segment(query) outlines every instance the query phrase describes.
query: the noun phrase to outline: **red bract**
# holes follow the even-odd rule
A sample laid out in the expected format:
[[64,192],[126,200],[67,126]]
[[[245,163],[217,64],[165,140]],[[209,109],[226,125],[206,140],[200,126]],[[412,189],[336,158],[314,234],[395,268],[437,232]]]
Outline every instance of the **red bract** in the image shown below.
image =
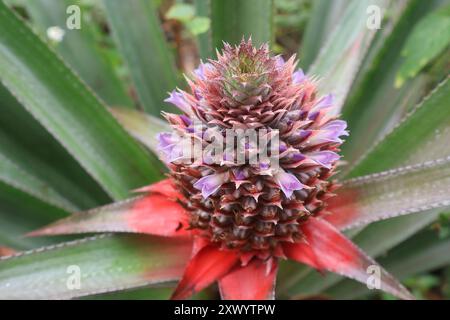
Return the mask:
[[10,248],[1,246],[0,249],[0,257],[4,256],[8,256],[13,254],[17,252],[16,251]]
[[[183,196],[175,189],[172,180],[168,179],[143,189],[147,191],[152,190],[145,196],[132,201],[138,205],[129,207],[120,211],[111,212],[111,205],[97,209],[95,213],[81,213],[34,232],[33,236],[63,234],[81,232],[109,232],[116,231],[107,214],[115,214],[116,221],[121,221],[123,226],[122,231],[143,233],[161,236],[177,237],[184,236],[186,241],[191,243],[192,253],[180,282],[173,295],[173,299],[184,299],[218,281],[221,294],[224,299],[270,299],[274,297],[274,293],[278,260],[287,258],[310,266],[319,270],[325,270],[337,273],[364,283],[368,281],[371,274],[366,271],[370,265],[380,268],[380,289],[404,299],[413,299],[412,295],[393,277],[342,234],[330,223],[319,217],[312,217],[299,226],[305,237],[302,242],[283,243],[279,252],[274,256],[268,256],[261,260],[257,252],[242,252],[238,250],[222,248],[194,230],[190,231],[180,228],[173,229],[174,221],[178,221],[179,225],[183,226],[186,220],[186,211],[178,202]],[[153,210],[143,214],[133,209],[147,203]],[[148,228],[148,223],[154,214],[158,215],[158,228]],[[102,218],[103,224],[93,224],[91,218],[96,215]],[[135,214],[142,214],[142,226],[136,226]],[[162,233],[160,229],[173,231]],[[159,201],[162,197],[166,201]]]

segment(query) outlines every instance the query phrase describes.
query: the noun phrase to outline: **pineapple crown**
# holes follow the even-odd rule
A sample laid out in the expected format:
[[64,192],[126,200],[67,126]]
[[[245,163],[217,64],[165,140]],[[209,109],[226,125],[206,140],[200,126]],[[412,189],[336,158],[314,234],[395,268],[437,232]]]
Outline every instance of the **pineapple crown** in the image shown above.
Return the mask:
[[243,41],[236,47],[225,43],[222,53],[217,52],[217,59],[200,64],[188,81],[189,91],[175,90],[166,101],[175,105],[182,111],[182,115],[164,114],[174,131],[159,134],[159,147],[162,159],[168,164],[171,174],[178,187],[187,199],[184,204],[190,214],[190,226],[212,242],[228,249],[238,249],[244,252],[253,252],[262,257],[280,255],[279,244],[283,242],[296,242],[304,239],[298,226],[312,216],[326,213],[326,204],[337,185],[328,179],[333,175],[339,157],[338,152],[342,136],[348,135],[345,121],[337,119],[331,111],[333,107],[333,95],[318,96],[315,81],[296,68],[295,56],[285,62],[281,56],[270,56],[267,44],[257,48],[253,46],[251,40]]

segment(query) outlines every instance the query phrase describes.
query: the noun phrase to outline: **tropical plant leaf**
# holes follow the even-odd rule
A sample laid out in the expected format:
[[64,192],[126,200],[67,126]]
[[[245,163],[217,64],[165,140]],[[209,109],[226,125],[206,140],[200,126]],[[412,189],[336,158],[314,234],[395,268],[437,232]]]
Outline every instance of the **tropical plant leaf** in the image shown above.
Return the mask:
[[[369,254],[375,257],[388,250],[406,239],[430,223],[436,218],[441,210],[428,210],[419,215],[403,216],[373,224],[358,233],[354,240],[359,245]],[[429,156],[444,157],[448,155],[444,148],[439,149],[436,145],[433,149],[434,142],[427,142],[424,137],[422,148],[416,149],[411,146],[403,150],[403,154],[396,154],[397,150],[393,147],[390,155],[386,152],[382,154],[368,154],[366,160],[369,159],[371,164],[376,164],[377,168],[373,170],[369,166],[361,168],[360,174],[367,174],[373,172],[385,170],[397,166],[410,164],[423,159],[427,160],[429,155],[428,150],[436,150]],[[290,284],[285,286],[293,288],[289,294],[296,294],[300,292],[308,294],[315,294],[322,291],[338,282],[342,279],[331,274],[324,280],[311,272],[305,271],[289,280]],[[447,85],[448,81],[446,81],[420,105],[414,109],[419,110],[427,105],[431,113],[438,112],[443,119],[433,118],[438,128],[445,127],[446,122],[445,109],[446,93],[448,96],[448,87],[445,91],[443,87]],[[416,126],[428,123],[428,115],[424,118],[416,118],[414,124]],[[408,122],[409,117],[397,127],[391,134]],[[375,161],[375,157],[381,157],[382,161]],[[437,108],[435,102],[442,105]],[[410,116],[411,118],[415,117],[413,112]],[[445,136],[447,130],[442,131]],[[420,194],[419,199],[425,195]],[[410,131],[409,134],[416,135]],[[444,135],[442,142],[446,139]],[[390,143],[386,140],[386,145]],[[412,140],[410,144],[415,144]],[[442,119],[442,125],[439,124]],[[390,137],[389,133],[386,138]],[[399,146],[399,142],[395,142]]]
[[343,107],[345,108],[352,94],[360,85],[362,81],[369,71],[376,60],[377,57],[383,49],[385,43],[390,36],[397,25],[404,15],[412,0],[408,0],[406,1],[390,1],[386,8],[381,8],[382,20],[382,28],[378,29],[366,54],[363,60],[359,66],[359,69],[353,83],[345,104]]
[[[445,107],[448,99],[448,81],[443,83],[420,105],[390,134],[386,136],[385,147],[389,148],[391,134],[395,138],[393,140],[397,147],[393,147],[387,152],[386,151],[381,154],[369,153],[366,160],[370,160],[369,165],[377,167],[373,169],[369,166],[362,166],[360,171],[352,176],[356,176],[389,169],[395,167],[394,163],[401,165],[409,165],[408,160],[413,164],[421,160],[431,160],[433,156],[439,157],[440,156],[445,157],[449,155],[444,148],[440,148],[434,145],[434,141],[426,143],[427,138],[419,136],[413,131],[417,129],[422,130],[420,126],[424,125],[429,128],[438,128],[444,137],[438,135],[439,140],[444,142],[446,132],[445,128],[448,122],[445,114],[447,111]],[[427,219],[416,216],[407,216],[396,218],[395,221],[388,221],[382,222],[385,231],[383,232],[377,228],[377,224],[372,225],[358,235],[355,241],[358,244],[366,239],[372,239],[366,246],[361,245],[362,248],[370,254],[376,256],[372,251],[381,246],[386,250],[406,239],[410,234],[408,231],[411,220],[415,220],[415,230],[419,230],[431,222]],[[339,278],[333,276],[327,277],[327,281],[321,281],[317,275],[313,275],[310,271],[303,271],[291,276],[285,288],[291,287],[290,294],[318,292],[332,284],[337,282]],[[407,140],[406,136],[396,136],[397,130],[404,130],[404,135],[406,130],[401,128],[408,123],[408,134],[416,137],[416,140],[409,136],[410,142]],[[410,144],[408,148],[403,149],[403,153],[396,154],[398,148],[402,146],[402,143]],[[378,230],[378,236],[380,240],[373,242],[373,230]],[[422,140],[422,146],[418,149],[413,147],[416,142],[420,144]],[[422,199],[426,195],[421,193],[417,197]],[[414,123],[409,123],[409,119],[414,119]],[[434,111],[422,113],[428,109]],[[430,133],[424,130],[426,135]],[[375,160],[377,159],[383,159],[383,161]],[[432,210],[428,212],[437,213]],[[396,225],[400,226],[398,229]]]
[[349,98],[343,109],[343,118],[347,120],[351,134],[342,148],[346,161],[352,163],[356,160],[384,133],[389,130],[403,117],[406,110],[417,103],[425,93],[431,79],[427,76],[421,75],[405,84],[402,88],[398,89],[394,85],[396,74],[403,64],[403,59],[400,54],[406,40],[417,22],[434,7],[435,1],[429,1],[411,0],[407,5],[402,15],[392,30],[374,59],[370,67],[356,87],[352,90],[353,94]]
[[[378,257],[416,233],[432,222],[438,217],[441,210],[434,209],[424,212],[420,214],[396,217],[388,220],[380,221],[371,225],[353,236],[352,240],[368,254],[373,257]],[[289,268],[290,272],[294,275],[287,278],[280,290],[281,293],[291,296],[302,295],[302,296],[317,295],[341,281],[347,281],[342,277],[328,272],[325,277],[323,275],[306,268],[297,269]]]
[[[405,59],[397,74],[395,83],[396,87],[401,87],[406,79],[415,77],[421,69],[422,69],[442,52],[450,43],[450,5],[446,8],[429,14],[420,21],[414,28],[407,40],[402,51],[402,55]],[[434,32],[439,29],[441,32]]]
[[[32,155],[21,147],[16,145],[19,139],[14,142],[9,132],[7,122],[0,130],[0,181],[40,199],[45,202],[51,203],[57,206],[73,209],[77,208],[71,202],[66,199],[52,186],[40,178],[35,166],[29,164],[30,160],[34,160]],[[11,114],[13,116],[21,115],[20,109],[18,113],[17,108],[21,108],[5,89],[0,84],[0,95],[2,98],[0,105],[5,116],[0,119],[0,124],[6,123]],[[35,127],[32,124],[29,128],[31,133]],[[48,174],[51,169],[46,167]],[[40,169],[44,169],[42,166]]]
[[54,189],[46,183],[31,175],[21,169],[11,161],[0,154],[0,181],[6,184],[10,185],[43,201],[58,206],[65,208],[76,209],[70,202],[65,199]]
[[308,265],[320,270],[327,270],[344,276],[366,284],[370,278],[370,273],[366,272],[370,266],[377,266],[381,276],[380,283],[380,289],[390,293],[402,299],[415,299],[398,281],[351,241],[330,224],[319,218],[311,218],[308,222],[300,227],[305,236],[306,242],[294,243],[284,245],[284,252],[288,258]]
[[23,237],[24,234],[53,221],[56,219],[61,219],[69,214],[66,210],[45,202],[29,194],[0,181],[0,246],[8,246],[19,250],[33,248],[37,246],[47,245],[61,239],[31,239]]
[[[369,221],[376,217],[378,213],[384,212],[388,217],[415,212],[422,212],[421,214],[399,217],[373,224],[356,235],[354,241],[364,249],[369,254],[376,257],[409,237],[434,220],[447,204],[446,200],[435,206],[431,203],[434,196],[449,194],[447,187],[443,187],[441,194],[439,187],[436,189],[431,186],[442,177],[445,181],[446,169],[440,168],[439,162],[446,168],[448,159],[435,162],[436,168],[432,163],[429,169],[425,169],[424,174],[427,170],[436,171],[429,174],[439,176],[437,180],[426,177],[419,178],[414,171],[422,167],[427,167],[427,164],[412,166],[406,169],[399,169],[386,172],[382,174],[375,174],[368,178],[356,178],[352,181],[357,184],[367,182],[372,179],[379,182],[379,191],[373,190],[367,199],[363,200],[368,209],[371,196],[380,197],[375,209],[370,213],[376,215],[373,217],[368,216]],[[338,282],[341,278],[331,275],[327,276],[326,279],[322,279],[316,274],[305,272],[291,278],[285,288],[289,288],[289,294],[316,294]],[[384,179],[389,180],[389,175],[393,173],[399,177],[405,174],[402,188],[398,189],[392,184],[380,182]],[[422,184],[423,189],[413,191],[414,187],[407,182],[408,177],[414,179],[414,175]],[[412,196],[409,192],[416,193],[412,200],[403,198],[405,202],[396,204],[404,205],[404,211],[398,205],[395,209],[395,201],[405,196]],[[389,203],[393,207],[389,209],[383,209],[384,205]],[[423,206],[414,207],[419,203],[414,201],[422,201]],[[385,187],[387,192],[383,194],[381,190]],[[356,214],[354,206],[351,211]],[[401,189],[407,191],[401,194]],[[426,204],[428,198],[430,203]],[[427,193],[426,188],[430,188]],[[431,209],[438,207],[441,209]]]
[[[51,201],[58,202],[60,206],[66,206],[68,201],[74,210],[97,206],[111,200],[101,188],[70,155],[17,101],[4,87],[0,84],[0,108],[2,112],[0,119],[0,156],[6,158],[22,171],[47,185],[44,191],[47,197],[52,198],[50,192],[45,192],[48,188],[59,195]],[[60,201],[62,196],[65,201]],[[30,185],[29,189],[34,189]]]
[[167,96],[167,92],[176,87],[177,83],[177,72],[174,67],[174,62],[167,45],[162,32],[155,8],[152,1],[138,0],[123,1],[119,0],[108,0],[103,2],[107,15],[118,45],[129,68],[138,96],[143,108],[149,113],[154,115],[159,116],[161,109],[174,111],[175,110],[163,102]]
[[259,45],[266,42],[271,43],[273,35],[273,0],[248,0],[244,1],[236,0],[211,0],[212,37],[213,45],[214,48],[222,48],[224,41],[233,44],[237,44],[241,41],[243,37],[247,39],[251,36],[252,40],[255,45]]
[[98,205],[109,200],[107,196],[95,182],[45,130],[17,102],[7,91],[4,87],[0,85],[0,105],[3,113],[0,119],[0,159],[1,175],[0,192],[0,245],[7,245],[17,249],[28,249],[53,243],[63,239],[30,239],[23,237],[23,234],[68,215],[62,207],[72,210],[77,210]]
[[[96,237],[83,239],[22,253],[12,257],[0,259],[0,299],[66,299],[158,284],[177,280],[181,275],[191,252],[191,243],[184,241],[152,237],[123,235],[103,235]],[[80,275],[79,284],[75,278]]]
[[[330,221],[339,227],[344,228],[357,226],[356,222],[353,226],[350,221],[358,221],[363,225],[381,219],[385,219],[407,214],[423,212],[419,215],[406,216],[374,224],[358,234],[353,240],[372,256],[377,256],[401,242],[434,220],[442,210],[446,209],[450,204],[447,197],[450,192],[447,183],[449,158],[417,165],[388,171],[350,180],[348,185],[343,187],[341,195],[335,198],[343,203],[352,198],[353,202],[341,207],[338,203],[332,204],[330,210],[337,216],[329,215]],[[325,279],[321,279],[319,275],[309,272],[304,272],[288,280],[290,284],[285,286],[291,295],[300,294],[316,294],[338,282],[341,278],[334,275],[328,275]],[[360,188],[367,191],[355,191]],[[412,184],[413,179],[417,185]]]
[[[354,237],[354,241],[372,256],[383,258],[383,256],[390,250],[403,242],[407,243],[409,240],[404,240],[410,238],[437,219],[442,211],[442,209],[432,209],[418,214],[399,217],[375,223],[366,228]],[[340,281],[345,281],[345,279],[339,278],[333,275],[329,275],[325,281],[317,281],[323,283],[315,286],[320,293]],[[314,277],[310,277],[309,281],[312,281]]]
[[335,202],[330,202],[330,210],[333,214],[323,217],[340,229],[346,229],[364,226],[376,221],[383,220],[399,216],[450,206],[450,157],[436,160],[412,166],[395,169],[349,180],[343,183],[344,187],[339,190]]
[[116,108],[112,108],[111,112],[128,132],[136,139],[156,154],[158,153],[158,142],[156,138],[158,133],[170,131],[170,127],[167,122],[155,117],[139,111]]
[[416,107],[389,133],[384,137],[360,159],[350,171],[347,177],[355,177],[371,173],[378,172],[403,165],[410,165],[428,161],[434,159],[444,158],[450,154],[447,141],[449,140],[450,130],[450,110],[448,107],[448,102],[450,98],[450,82],[448,78],[436,88]]
[[[407,241],[390,251],[388,255],[379,261],[388,268],[396,276],[400,279],[405,279],[423,272],[434,270],[447,265],[450,263],[450,255],[447,254],[450,250],[450,238],[439,238],[435,232],[428,230],[416,235]],[[328,295],[335,297],[342,299],[352,299],[359,296],[359,297],[372,293],[365,287],[345,280],[326,291]]]
[[367,0],[360,1],[352,1],[347,7],[340,22],[323,47],[308,72],[311,75],[317,76],[321,79],[319,83],[319,92],[324,93],[333,93],[336,97],[336,103],[335,113],[339,113],[359,67],[375,34],[375,29],[367,27],[368,14],[366,11],[369,6],[374,6],[385,8],[388,2],[384,0],[371,1]]
[[[85,19],[81,19],[81,28],[73,30],[68,29],[66,23],[68,16],[66,12],[69,7],[74,4],[74,1],[64,0],[37,0],[35,1],[27,1],[25,4],[27,11],[31,17],[33,25],[37,27],[41,34],[47,34],[51,28],[60,28],[64,34],[62,40],[54,44],[55,49],[63,58],[80,76],[104,101],[110,105],[120,105],[126,107],[132,107],[133,103],[131,99],[126,93],[122,84],[113,69],[111,64],[106,58],[105,54],[101,51],[99,45],[95,42],[93,26]],[[84,17],[86,13],[83,9],[81,17]]]
[[[403,212],[399,207],[388,210],[386,217],[391,217],[400,214],[406,214],[416,211],[417,213],[412,215],[400,216],[372,224],[358,233],[353,237],[353,241],[371,256],[378,257],[410,237],[437,219],[440,213],[448,208],[437,205],[438,209],[432,209],[433,205],[423,207],[419,209],[413,208],[416,203],[406,200],[403,204],[405,209]],[[300,294],[317,294],[338,283],[342,278],[332,274],[328,275],[324,278],[315,273],[309,272],[305,272],[291,278],[285,287],[291,295]],[[419,183],[424,183],[424,189],[419,191],[414,200],[423,201],[424,204],[427,198],[431,199],[437,190],[433,188],[428,193],[424,190],[435,182],[427,178]],[[398,189],[392,192],[386,192],[382,197],[384,199],[379,201],[379,207],[371,213],[375,213],[375,217],[368,217],[369,220],[377,217],[377,212],[382,212],[384,204],[395,202]],[[389,176],[388,172],[385,176],[374,174],[371,179],[378,180],[379,186],[383,185],[381,181]],[[402,174],[414,176],[417,173],[409,172],[416,170],[411,168],[397,174]],[[404,181],[403,190],[410,187],[407,181]],[[435,172],[439,177],[441,173],[438,166]],[[394,186],[387,183],[387,190]],[[353,180],[357,185],[358,178]],[[442,164],[447,161],[438,161]],[[445,175],[445,169],[441,172]],[[444,188],[442,195],[446,193]],[[420,166],[411,167],[413,168],[419,168]],[[414,190],[409,190],[404,196],[409,192]],[[360,180],[364,185],[363,179]],[[364,205],[368,205],[369,201]]]
[[300,61],[300,65],[306,72],[320,51],[321,46],[325,43],[340,19],[345,9],[349,4],[349,0],[336,0],[332,1],[326,0],[317,0],[312,2],[312,7],[310,19],[306,27],[303,40],[299,49],[298,56]]
[[122,198],[127,196],[129,190],[148,183],[157,178],[159,174],[152,165],[151,159],[125,132],[96,97],[92,93],[57,57],[37,36],[33,34],[15,14],[7,8],[4,3],[0,1],[0,79],[7,89],[11,91],[29,112],[42,124],[99,183],[113,198]]

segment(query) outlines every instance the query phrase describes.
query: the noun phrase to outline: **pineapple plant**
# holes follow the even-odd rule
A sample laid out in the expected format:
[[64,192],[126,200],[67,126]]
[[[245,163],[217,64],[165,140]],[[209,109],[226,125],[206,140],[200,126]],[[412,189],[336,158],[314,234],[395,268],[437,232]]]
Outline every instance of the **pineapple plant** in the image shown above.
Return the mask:
[[197,0],[193,2],[104,0],[91,2],[40,0],[32,1],[0,0],[0,104],[4,110],[0,122],[0,189],[0,299],[65,299],[87,297],[155,298],[256,299],[325,297],[341,299],[380,296],[380,290],[400,299],[428,298],[427,293],[418,292],[414,276],[448,267],[450,240],[447,235],[450,177],[448,85],[450,29],[448,1],[367,1],[245,0]]

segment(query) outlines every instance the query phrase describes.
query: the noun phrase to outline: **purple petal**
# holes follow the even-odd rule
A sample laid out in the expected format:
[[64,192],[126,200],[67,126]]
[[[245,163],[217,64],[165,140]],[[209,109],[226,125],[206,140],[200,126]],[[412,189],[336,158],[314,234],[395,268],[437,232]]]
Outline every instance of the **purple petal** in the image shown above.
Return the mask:
[[333,94],[330,94],[325,96],[321,99],[319,101],[310,111],[309,119],[314,120],[317,116],[318,115],[320,110],[331,107],[333,106],[334,96]]
[[345,129],[347,126],[346,122],[341,120],[334,120],[323,126],[321,130],[317,130],[313,136],[308,141],[310,145],[320,144],[329,142],[340,143],[344,142],[340,138],[340,136],[348,136],[348,132]]
[[315,110],[319,110],[330,107],[333,105],[334,100],[334,96],[333,94],[329,94],[327,95],[321,99],[318,103],[314,108]]
[[192,122],[191,118],[185,115],[180,115],[180,117],[185,124],[186,126],[190,126],[192,123]]
[[300,130],[299,134],[299,138],[301,139],[305,139],[309,137],[312,133],[312,131],[310,130],[302,130],[304,129]]
[[306,186],[300,182],[296,176],[290,173],[288,173],[282,170],[281,170],[274,176],[278,184],[287,198],[291,197],[294,191],[299,190],[306,188],[308,187]]
[[327,130],[320,130],[308,141],[310,146],[311,145],[319,145],[325,143],[339,143],[339,144],[343,142],[339,137],[340,136],[339,132],[335,131]]
[[161,133],[157,135],[158,143],[158,151],[162,154],[164,162],[173,162],[181,159],[185,159],[190,158],[190,148],[189,141],[184,140],[180,140],[180,137],[170,133]]
[[214,174],[206,176],[201,178],[193,185],[195,189],[201,190],[203,198],[208,198],[208,197],[216,192],[226,180],[227,176],[225,172],[221,174]]
[[278,68],[282,68],[284,66],[285,62],[285,61],[281,55],[279,55],[275,57],[276,61],[276,67]]
[[302,69],[300,69],[298,70],[292,74],[292,81],[294,84],[298,84],[306,80],[306,77]]
[[[342,120],[334,120],[329,122],[322,127],[322,130],[334,130],[342,132],[347,128],[347,124],[346,121]],[[346,135],[348,135],[347,131],[346,133],[345,131]]]
[[233,171],[234,173],[234,177],[235,175],[236,180],[244,180],[248,178],[248,175],[245,170],[241,169],[237,169]]
[[339,155],[331,151],[319,151],[312,153],[308,154],[308,157],[315,162],[320,165],[328,169],[332,168],[331,167],[340,157]]
[[178,143],[179,144],[176,144],[171,147],[167,148],[166,153],[168,163],[169,162],[173,162],[181,159],[185,159],[183,146],[182,145]]
[[260,164],[259,162],[259,166],[261,170],[266,170],[270,168],[270,163],[261,162]]
[[175,143],[174,145],[170,145],[164,148],[160,148],[159,151],[162,156],[164,162],[168,162],[169,163],[175,161],[180,158],[180,151],[178,147],[177,149]]
[[291,158],[292,160],[296,162],[304,160],[306,158],[303,154],[299,153],[296,153],[292,155]]
[[194,92],[194,94],[197,100],[202,100],[203,97],[200,90],[199,89],[195,89]]
[[180,92],[175,91],[177,90],[173,90],[170,94],[169,98],[165,99],[164,101],[172,104],[179,108],[182,111],[189,114],[191,111],[191,107],[187,101],[185,100],[184,95]]
[[311,120],[316,120],[316,119],[319,115],[321,110],[332,107],[333,106],[334,96],[333,94],[329,94],[321,99],[319,101],[310,111],[309,116],[308,118]]
[[294,132],[293,133],[291,137],[293,139],[299,139],[303,140],[309,137],[312,133],[312,131],[311,130],[307,130],[301,129]]
[[171,133],[164,132],[157,134],[158,145],[158,149],[164,149],[171,145],[175,144],[173,143],[175,142]]
[[198,68],[194,70],[194,73],[199,79],[204,80],[206,79],[205,73],[206,69],[207,69],[212,65],[208,63],[201,63]]
[[285,152],[288,148],[286,144],[287,143],[281,142],[280,141],[279,148],[279,153],[281,153]]

